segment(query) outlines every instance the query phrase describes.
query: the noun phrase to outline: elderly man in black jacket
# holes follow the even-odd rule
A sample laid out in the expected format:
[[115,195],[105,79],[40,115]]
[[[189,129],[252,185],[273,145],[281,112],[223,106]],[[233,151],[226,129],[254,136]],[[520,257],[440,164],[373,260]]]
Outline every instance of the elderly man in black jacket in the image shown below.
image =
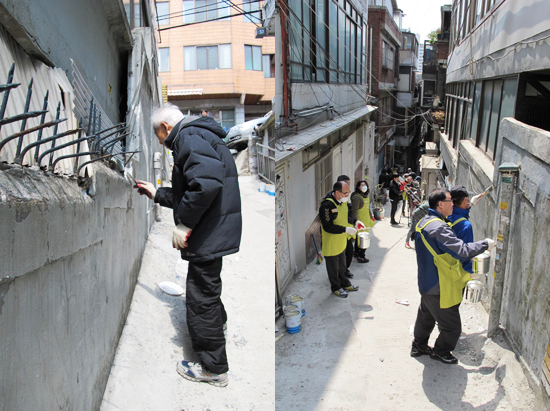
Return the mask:
[[175,225],[172,242],[174,248],[181,250],[182,259],[189,261],[186,288],[187,323],[194,350],[201,359],[201,363],[182,361],[177,363],[177,370],[184,378],[198,382],[203,381],[215,386],[224,387],[228,384],[227,374],[228,368],[223,329],[227,320],[227,316],[221,300],[222,285],[221,281],[222,257],[239,251],[242,227],[240,194],[236,167],[231,154],[222,139],[227,133],[210,117],[202,117],[189,122],[175,105],[165,104],[153,113],[152,120],[154,131],[160,143],[173,151],[174,161],[172,176],[172,188],[157,188],[149,182],[137,181],[140,194],[144,194],[164,207],[172,208]]

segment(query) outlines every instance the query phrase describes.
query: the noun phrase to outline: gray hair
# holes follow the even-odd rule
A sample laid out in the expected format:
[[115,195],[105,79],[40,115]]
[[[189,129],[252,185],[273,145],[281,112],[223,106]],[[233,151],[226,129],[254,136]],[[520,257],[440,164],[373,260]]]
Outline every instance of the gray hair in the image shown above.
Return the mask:
[[176,105],[170,103],[166,103],[152,112],[151,119],[152,124],[155,132],[159,130],[161,122],[165,122],[173,128],[178,122],[184,118],[184,115]]

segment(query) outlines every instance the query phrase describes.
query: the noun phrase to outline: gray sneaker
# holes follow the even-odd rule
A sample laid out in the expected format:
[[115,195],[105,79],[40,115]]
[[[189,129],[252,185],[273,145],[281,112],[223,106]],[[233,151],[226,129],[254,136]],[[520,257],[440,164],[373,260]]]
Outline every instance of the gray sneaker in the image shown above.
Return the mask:
[[348,297],[348,293],[343,289],[345,288],[341,288],[332,292],[337,296],[341,298],[346,298]]
[[180,375],[187,379],[191,381],[200,382],[206,382],[214,386],[219,387],[224,387],[228,385],[228,378],[227,373],[219,374],[215,374],[211,373],[204,369],[200,363],[198,363],[187,361],[181,361],[177,363],[177,370]]

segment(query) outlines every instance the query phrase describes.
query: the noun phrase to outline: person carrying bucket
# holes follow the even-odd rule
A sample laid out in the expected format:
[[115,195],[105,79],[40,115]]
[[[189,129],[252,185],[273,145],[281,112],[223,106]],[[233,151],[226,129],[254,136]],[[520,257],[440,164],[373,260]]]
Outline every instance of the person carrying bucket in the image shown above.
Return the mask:
[[[461,333],[461,322],[459,308],[462,298],[463,288],[471,278],[470,274],[463,269],[461,262],[466,261],[494,247],[494,241],[490,239],[469,243],[465,243],[459,239],[451,228],[447,217],[452,214],[453,208],[451,194],[447,189],[440,188],[433,190],[429,197],[429,208],[428,213],[417,225],[415,236],[416,250],[418,269],[418,282],[421,299],[414,328],[414,337],[410,354],[412,358],[427,355],[446,364],[455,364],[459,361],[450,353],[455,348]],[[432,350],[428,345],[429,337],[435,326],[437,321],[440,333]]]
[[346,269],[346,262],[345,253],[347,242],[347,234],[351,235],[355,235],[357,230],[365,227],[361,221],[353,219],[348,213],[348,207],[347,203],[350,192],[350,186],[345,182],[336,182],[333,187],[333,191],[327,194],[321,203],[319,210],[319,215],[321,223],[322,239],[322,253],[325,258],[327,272],[331,286],[331,291],[337,296],[341,298],[347,298],[349,292],[357,291],[360,287],[352,285],[345,275]]
[[[463,185],[452,187],[450,191],[453,202],[453,213],[448,218],[452,224],[451,226],[457,237],[466,243],[470,243],[474,241],[473,230],[472,224],[469,220],[469,215],[471,207],[469,193]],[[471,259],[462,263],[463,269],[472,274],[473,272],[473,265]]]
[[[351,235],[347,234],[347,241],[345,253],[346,261],[346,269],[345,276],[349,278],[353,278],[354,274],[349,269],[353,260],[354,254],[354,242],[356,239],[356,235]],[[344,182],[348,184],[351,189],[351,183],[350,178],[346,175],[342,175],[337,178],[337,182]],[[348,214],[350,215],[352,211],[351,204],[350,202],[347,203],[348,209]]]
[[[369,193],[370,191],[366,180],[361,180],[356,183],[355,190],[351,196],[351,212],[352,218],[364,222],[365,228],[370,228],[374,226],[374,217],[370,209],[369,198]],[[359,263],[368,263],[369,259],[365,257],[366,250],[359,248],[358,241],[355,242],[355,254]]]

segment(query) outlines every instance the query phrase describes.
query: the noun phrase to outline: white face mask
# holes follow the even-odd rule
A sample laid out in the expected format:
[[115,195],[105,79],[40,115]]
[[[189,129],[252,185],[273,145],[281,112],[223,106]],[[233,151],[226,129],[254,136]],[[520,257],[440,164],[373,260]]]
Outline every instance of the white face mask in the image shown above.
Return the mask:
[[361,187],[361,190],[364,194],[368,189],[368,188],[366,185]]
[[343,197],[339,200],[341,204],[342,203],[347,203],[349,199],[349,196],[345,197]]

